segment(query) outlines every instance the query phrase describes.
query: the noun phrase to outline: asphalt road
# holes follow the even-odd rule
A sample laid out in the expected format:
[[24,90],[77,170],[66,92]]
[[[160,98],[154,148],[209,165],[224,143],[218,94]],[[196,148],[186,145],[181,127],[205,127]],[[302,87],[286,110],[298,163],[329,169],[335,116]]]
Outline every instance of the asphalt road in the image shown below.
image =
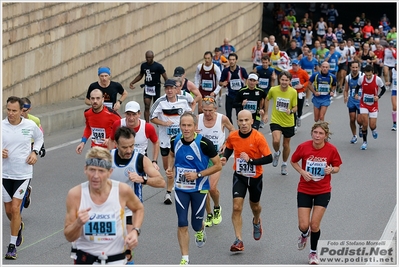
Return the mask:
[[[353,145],[348,142],[351,138],[347,108],[343,101],[342,95],[335,99],[327,111],[326,120],[331,123],[330,127],[333,133],[331,141],[338,149],[343,160],[340,172],[333,175],[331,200],[321,225],[321,240],[379,240],[383,234],[386,226],[397,203],[397,133],[391,131],[391,113],[390,90],[380,99],[380,112],[377,123],[379,135],[377,140],[372,139],[370,133],[369,148],[365,151],[360,150],[361,141]],[[303,251],[296,250],[296,241],[299,234],[297,224],[296,191],[299,175],[289,164],[288,168],[289,176],[281,176],[280,165],[276,168],[269,165],[264,166],[264,187],[261,199],[262,208],[263,236],[259,242],[252,239],[252,215],[247,201],[243,213],[243,238],[245,249],[244,253],[233,254],[228,250],[235,238],[231,221],[232,199],[231,195],[232,179],[232,159],[228,163],[223,169],[219,185],[221,200],[223,220],[221,224],[207,229],[207,243],[201,250],[194,245],[194,232],[190,228],[190,264],[227,264],[231,265],[254,264],[307,264],[308,247]],[[66,194],[70,188],[86,180],[83,171],[85,153],[89,146],[87,145],[82,155],[76,155],[75,150],[84,128],[68,130],[46,137],[47,155],[36,164],[34,171],[32,201],[31,207],[23,211],[23,219],[25,223],[24,242],[18,249],[18,260],[12,261],[3,259],[3,264],[31,265],[56,264],[66,265],[73,263],[69,257],[70,247],[63,234]],[[144,192],[145,219],[135,257],[136,264],[178,264],[181,257],[177,240],[177,220],[174,205],[163,205],[164,190],[145,187]],[[310,138],[310,129],[313,124],[312,105],[305,108],[301,127],[291,141],[292,153],[298,144]],[[9,242],[9,222],[3,210],[2,226],[3,230],[2,247],[4,256]],[[268,123],[262,130],[271,148],[271,137]]]

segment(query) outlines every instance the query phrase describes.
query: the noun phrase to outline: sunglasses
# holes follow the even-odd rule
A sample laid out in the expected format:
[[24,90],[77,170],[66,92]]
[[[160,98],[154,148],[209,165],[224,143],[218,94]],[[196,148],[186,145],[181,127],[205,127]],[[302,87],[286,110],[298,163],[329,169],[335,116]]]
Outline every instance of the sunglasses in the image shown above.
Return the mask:
[[216,102],[214,98],[206,97],[202,99],[204,100],[202,101],[215,102]]

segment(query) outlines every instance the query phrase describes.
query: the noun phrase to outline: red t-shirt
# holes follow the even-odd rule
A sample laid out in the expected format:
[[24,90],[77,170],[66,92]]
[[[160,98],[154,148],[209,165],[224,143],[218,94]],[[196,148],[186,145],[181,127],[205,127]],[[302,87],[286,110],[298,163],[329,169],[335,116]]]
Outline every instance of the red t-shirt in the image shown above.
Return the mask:
[[87,139],[92,135],[92,142],[91,147],[95,146],[108,147],[103,145],[103,139],[111,138],[110,137],[112,133],[112,127],[114,122],[121,119],[120,115],[112,109],[104,106],[102,110],[98,113],[93,112],[92,108],[86,109],[84,114],[86,121],[86,126],[84,130],[83,137]]
[[328,166],[339,167],[342,163],[341,158],[335,146],[328,142],[325,142],[325,146],[320,149],[315,149],[313,146],[313,141],[309,140],[299,145],[294,153],[292,154],[291,161],[295,163],[301,161],[301,168],[311,173],[318,180],[312,180],[308,182],[301,175],[300,180],[298,184],[298,192],[299,192],[311,195],[317,195],[326,193],[331,192],[331,175],[324,175],[324,168]]

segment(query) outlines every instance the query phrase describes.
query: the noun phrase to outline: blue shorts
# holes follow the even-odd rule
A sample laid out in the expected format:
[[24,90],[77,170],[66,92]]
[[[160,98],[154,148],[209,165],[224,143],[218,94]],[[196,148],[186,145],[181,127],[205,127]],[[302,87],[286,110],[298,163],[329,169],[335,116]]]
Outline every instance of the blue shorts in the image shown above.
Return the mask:
[[359,114],[360,112],[360,100],[357,100],[352,97],[349,97],[348,99],[347,106],[349,110],[349,113],[356,112]]
[[397,94],[397,90],[392,90],[391,92],[391,96],[396,96]]
[[327,107],[331,104],[330,95],[324,95],[322,96],[313,96],[312,100],[313,106],[319,109],[322,107],[320,106],[325,106]]
[[188,210],[191,201],[191,221],[192,227],[194,231],[199,231],[202,229],[202,225],[204,218],[205,206],[207,193],[201,193],[200,191],[192,192],[185,192],[181,190],[175,190],[175,201],[176,211],[178,218],[178,227],[184,227],[188,226]]

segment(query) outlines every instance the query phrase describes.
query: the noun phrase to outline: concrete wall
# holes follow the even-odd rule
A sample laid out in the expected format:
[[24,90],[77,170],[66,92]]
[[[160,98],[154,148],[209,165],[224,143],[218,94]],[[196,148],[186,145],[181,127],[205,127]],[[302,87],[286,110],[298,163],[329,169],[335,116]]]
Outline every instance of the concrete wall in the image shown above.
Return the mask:
[[173,75],[174,68],[179,65],[190,71],[201,61],[204,52],[222,44],[224,37],[230,38],[230,43],[236,47],[240,60],[250,58],[250,51],[261,34],[262,12],[262,3],[107,3],[96,3],[73,2],[69,3],[3,3],[3,39],[3,109],[6,99],[11,95],[28,96],[36,106],[60,103],[83,94],[90,83],[97,80],[97,68],[101,65],[109,66],[114,80],[120,82],[127,89],[131,80],[138,74],[141,64],[145,59],[144,54],[148,49],[155,52],[155,60],[163,64],[169,76]]

